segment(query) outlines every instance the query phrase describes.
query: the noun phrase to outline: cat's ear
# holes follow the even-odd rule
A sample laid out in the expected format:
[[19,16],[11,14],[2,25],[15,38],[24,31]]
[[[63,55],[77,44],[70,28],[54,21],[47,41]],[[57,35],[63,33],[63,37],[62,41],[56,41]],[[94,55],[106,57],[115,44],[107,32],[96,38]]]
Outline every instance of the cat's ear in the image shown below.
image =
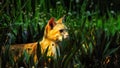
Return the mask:
[[54,18],[52,17],[48,22],[45,28],[45,32],[48,33],[49,31],[53,29],[53,28],[56,24]]
[[60,19],[55,22],[57,23],[64,23],[65,21],[66,16],[64,14],[64,16],[60,18]]

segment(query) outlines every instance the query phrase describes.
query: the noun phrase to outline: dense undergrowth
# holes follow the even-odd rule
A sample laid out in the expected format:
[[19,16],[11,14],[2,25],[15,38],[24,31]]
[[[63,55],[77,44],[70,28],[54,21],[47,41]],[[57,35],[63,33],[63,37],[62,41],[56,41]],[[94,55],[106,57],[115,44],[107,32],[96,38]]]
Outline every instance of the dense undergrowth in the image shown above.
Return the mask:
[[[87,1],[85,0],[77,11],[73,11],[70,7],[69,10],[68,10],[64,7],[63,0],[58,1],[56,0],[56,8],[53,7],[51,2],[50,2],[46,0],[25,0],[27,1],[21,0],[8,0],[4,1],[2,0],[1,4],[0,5],[1,10],[0,11],[0,51],[2,46],[4,46],[8,49],[3,53],[1,50],[0,59],[0,66],[1,68],[8,67],[22,67],[20,66],[29,67],[33,67],[31,66],[39,67],[43,67],[43,62],[47,62],[47,66],[50,68],[110,68],[108,67],[118,68],[120,64],[120,47],[119,49],[120,41],[120,14],[118,13],[114,13],[108,10],[108,12],[103,16],[102,17],[99,13],[99,9],[96,9],[92,11],[86,11],[86,7]],[[34,65],[33,60],[32,56],[29,56],[25,51],[23,55],[23,56],[19,58],[19,60],[15,62],[13,59],[12,52],[9,51],[9,46],[12,44],[21,44],[26,43],[37,42],[41,40],[43,36],[43,34],[44,28],[47,22],[50,18],[51,17],[55,17],[57,21],[57,19],[63,16],[64,15],[66,15],[66,19],[65,24],[67,25],[69,34],[69,39],[62,42],[61,55],[57,60],[54,60],[50,63],[46,60],[51,57],[46,57],[46,55],[42,56],[40,52],[40,47],[38,47],[37,52],[38,52],[39,62],[35,64]],[[71,2],[69,2],[71,5],[72,0]]]

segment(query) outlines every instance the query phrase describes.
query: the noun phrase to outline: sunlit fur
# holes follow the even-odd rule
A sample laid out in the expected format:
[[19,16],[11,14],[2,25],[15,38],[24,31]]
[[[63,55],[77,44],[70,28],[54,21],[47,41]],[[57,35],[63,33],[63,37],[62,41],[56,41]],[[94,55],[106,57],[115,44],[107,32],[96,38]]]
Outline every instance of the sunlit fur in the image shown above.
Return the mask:
[[[40,45],[42,54],[44,53],[48,46],[49,46],[47,54],[47,56],[53,56],[54,59],[57,59],[57,55],[60,56],[60,49],[58,44],[64,39],[68,38],[68,35],[67,28],[62,21],[63,21],[64,17],[61,18],[57,21],[54,20],[54,18],[51,18],[48,22],[46,26],[44,31],[44,35],[42,41],[40,41]],[[10,49],[14,54],[15,52],[15,51],[19,50],[19,52],[18,52],[14,55],[14,59],[16,62],[18,58],[22,55],[23,51],[25,51],[30,55],[34,55],[34,62],[37,62],[38,58],[37,57],[37,51],[36,53],[37,49],[36,51],[37,47],[37,42],[34,43],[22,44],[11,45],[10,48]],[[3,51],[5,51],[4,48],[5,50],[4,46],[3,49],[2,47]]]
[[[48,55],[47,53],[48,56],[54,56],[52,57],[57,58],[57,52],[56,51],[57,49],[59,53],[58,54],[59,56],[60,54],[60,52],[58,43],[59,43],[64,39],[68,38],[68,35],[67,28],[64,24],[63,22],[62,24],[63,18],[61,18],[57,21],[55,23],[54,18],[51,18],[45,28],[44,36],[42,41],[40,42],[42,50],[42,53],[44,53],[44,52],[49,45]],[[62,30],[62,32],[59,31]]]

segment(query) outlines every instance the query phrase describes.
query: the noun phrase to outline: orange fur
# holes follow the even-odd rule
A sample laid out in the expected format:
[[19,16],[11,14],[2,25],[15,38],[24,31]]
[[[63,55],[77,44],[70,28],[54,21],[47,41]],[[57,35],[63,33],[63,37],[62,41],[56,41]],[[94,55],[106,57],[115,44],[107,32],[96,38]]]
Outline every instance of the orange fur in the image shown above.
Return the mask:
[[[67,28],[62,22],[64,18],[63,16],[62,18],[61,18],[57,21],[54,20],[54,18],[51,18],[48,22],[45,28],[44,35],[42,41],[40,41],[41,53],[43,54],[48,46],[49,46],[47,56],[53,56],[55,60],[56,58],[57,60],[57,54],[60,56],[60,55],[61,54],[56,52],[60,52],[58,43],[59,43],[63,40],[61,39],[66,39],[68,36],[68,32],[66,30]],[[32,53],[34,56],[34,62],[37,62],[37,55],[36,51],[37,47],[37,42],[34,43],[22,44],[11,45],[10,49],[14,51],[16,48],[17,50],[20,49],[19,54],[14,57],[15,62],[18,58],[18,57],[22,55],[22,54],[25,49],[27,53],[31,55]],[[56,51],[57,50],[59,51]]]

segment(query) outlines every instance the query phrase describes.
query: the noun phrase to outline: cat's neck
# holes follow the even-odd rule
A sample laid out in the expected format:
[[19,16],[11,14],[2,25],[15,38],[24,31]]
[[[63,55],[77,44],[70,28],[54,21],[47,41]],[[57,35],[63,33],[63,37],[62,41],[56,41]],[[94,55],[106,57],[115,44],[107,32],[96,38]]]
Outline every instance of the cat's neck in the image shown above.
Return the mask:
[[41,40],[40,44],[43,45],[47,46],[54,45],[52,46],[57,45],[57,42],[53,40],[43,37],[42,42]]

